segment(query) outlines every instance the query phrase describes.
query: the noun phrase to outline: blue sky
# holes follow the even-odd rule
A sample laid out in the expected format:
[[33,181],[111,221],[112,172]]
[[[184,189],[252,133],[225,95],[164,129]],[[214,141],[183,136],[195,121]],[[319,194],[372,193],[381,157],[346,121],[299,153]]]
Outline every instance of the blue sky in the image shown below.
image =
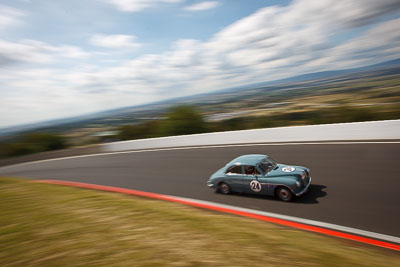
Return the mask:
[[278,79],[311,72],[357,67],[397,58],[400,54],[400,2],[396,0],[300,0],[292,1],[226,0],[206,1],[170,0],[2,0],[0,7],[0,127],[4,127],[73,116],[120,107],[147,103],[175,97],[207,92],[259,82]]

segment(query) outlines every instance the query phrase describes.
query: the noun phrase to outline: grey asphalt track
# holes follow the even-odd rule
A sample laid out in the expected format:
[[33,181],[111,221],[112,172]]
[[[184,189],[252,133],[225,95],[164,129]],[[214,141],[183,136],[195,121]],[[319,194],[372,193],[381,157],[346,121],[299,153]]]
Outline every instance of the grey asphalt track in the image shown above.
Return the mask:
[[[16,176],[37,179],[56,179],[82,182],[134,189],[210,201],[304,218],[400,237],[400,143],[382,143],[380,144],[327,144],[273,145],[209,148],[197,148],[178,150],[155,151],[101,155],[33,163],[0,168],[0,175]],[[239,194],[221,195],[208,188],[205,183],[210,175],[236,156],[253,153],[268,154],[280,163],[306,166],[310,168],[313,182],[308,193],[290,203],[281,202],[274,198]]]

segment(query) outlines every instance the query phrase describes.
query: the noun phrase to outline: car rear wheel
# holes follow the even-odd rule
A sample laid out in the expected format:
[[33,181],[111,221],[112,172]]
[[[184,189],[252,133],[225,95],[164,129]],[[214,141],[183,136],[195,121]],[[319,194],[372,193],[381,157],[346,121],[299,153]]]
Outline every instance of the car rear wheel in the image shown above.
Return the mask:
[[293,198],[293,194],[288,188],[284,187],[279,187],[276,192],[277,197],[281,200],[287,202],[291,201]]
[[229,194],[231,191],[231,189],[229,185],[223,182],[221,182],[218,187],[218,192],[222,193],[223,194]]

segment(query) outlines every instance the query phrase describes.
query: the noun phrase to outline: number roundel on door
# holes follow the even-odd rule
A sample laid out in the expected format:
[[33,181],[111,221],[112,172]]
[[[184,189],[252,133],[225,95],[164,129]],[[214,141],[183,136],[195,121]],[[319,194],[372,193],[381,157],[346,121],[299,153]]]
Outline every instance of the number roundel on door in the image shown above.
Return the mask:
[[261,190],[261,186],[260,182],[256,180],[252,180],[250,183],[250,187],[252,191],[253,190],[255,192],[260,192]]

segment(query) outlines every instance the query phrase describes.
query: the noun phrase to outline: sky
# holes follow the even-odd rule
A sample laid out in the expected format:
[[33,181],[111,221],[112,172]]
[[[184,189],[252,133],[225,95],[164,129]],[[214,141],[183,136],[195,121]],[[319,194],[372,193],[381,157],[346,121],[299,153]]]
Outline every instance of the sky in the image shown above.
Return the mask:
[[162,100],[284,78],[307,73],[365,66],[400,57],[400,0],[296,0],[292,1],[230,0],[203,1],[197,0],[0,0],[0,128],[81,115],[115,108],[144,104]]

